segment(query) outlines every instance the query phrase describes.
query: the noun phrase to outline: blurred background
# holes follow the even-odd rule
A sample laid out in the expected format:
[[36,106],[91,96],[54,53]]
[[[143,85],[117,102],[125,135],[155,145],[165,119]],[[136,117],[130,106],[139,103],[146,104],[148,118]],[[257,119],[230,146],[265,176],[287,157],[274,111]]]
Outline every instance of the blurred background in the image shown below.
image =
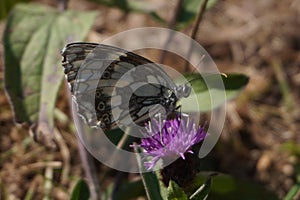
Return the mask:
[[[221,137],[213,150],[202,162],[203,171],[216,171],[263,188],[281,199],[294,192],[293,199],[300,199],[299,189],[300,185],[300,138],[299,134],[300,126],[300,0],[295,0],[277,1],[277,0],[252,1],[242,0],[215,1],[213,6],[205,11],[197,33],[196,38],[199,42],[208,52],[217,65],[220,72],[227,73],[236,72],[245,74],[250,77],[250,81],[238,98],[227,103],[227,117]],[[68,199],[76,181],[84,175],[78,152],[78,147],[71,116],[66,89],[62,86],[59,93],[55,122],[61,133],[62,140],[59,149],[54,151],[34,142],[27,131],[20,126],[14,124],[13,115],[8,98],[5,94],[3,80],[3,62],[0,62],[0,185],[1,197],[9,199]],[[97,11],[98,13],[92,28],[89,32],[86,41],[99,43],[104,39],[114,34],[132,28],[149,26],[170,27],[177,1],[139,1],[137,12],[133,11],[122,5],[115,6],[112,1],[105,1],[69,0],[68,9],[83,11]],[[191,35],[193,23],[175,27],[186,35]],[[54,170],[50,182],[51,190],[47,191],[46,184],[50,184],[46,177],[48,166]],[[57,8],[57,2],[48,0],[36,0],[35,2]],[[1,39],[7,20],[4,16],[0,22],[0,33]],[[180,69],[177,63],[167,57],[165,63]],[[167,24],[163,23],[148,11],[153,9]],[[97,177],[101,178],[101,170],[106,167],[97,162],[98,173]],[[103,184],[108,184],[113,178],[115,172],[111,172]],[[236,191],[242,192],[249,189],[246,183],[246,187],[236,186]],[[154,54],[147,57],[155,61],[159,60],[158,55]],[[3,46],[0,42],[0,57],[3,61]],[[67,175],[62,175],[62,168],[67,169]],[[59,66],[57,70],[63,70]]]

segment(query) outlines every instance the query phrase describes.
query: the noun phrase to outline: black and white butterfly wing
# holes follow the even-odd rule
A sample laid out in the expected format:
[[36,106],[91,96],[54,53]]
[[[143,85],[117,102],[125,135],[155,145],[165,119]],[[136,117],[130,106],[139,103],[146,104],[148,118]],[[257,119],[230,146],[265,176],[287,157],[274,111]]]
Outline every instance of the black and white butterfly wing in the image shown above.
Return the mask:
[[178,99],[175,94],[176,86],[171,79],[158,65],[143,57],[116,47],[101,44],[89,43],[70,43],[62,51],[64,72],[69,83],[72,94],[76,101],[78,114],[82,117],[89,126],[95,127],[99,127],[105,130],[109,130],[121,126],[130,126],[133,122],[138,124],[143,123],[149,119],[149,112],[159,113],[163,106],[167,113],[175,110],[176,104]]

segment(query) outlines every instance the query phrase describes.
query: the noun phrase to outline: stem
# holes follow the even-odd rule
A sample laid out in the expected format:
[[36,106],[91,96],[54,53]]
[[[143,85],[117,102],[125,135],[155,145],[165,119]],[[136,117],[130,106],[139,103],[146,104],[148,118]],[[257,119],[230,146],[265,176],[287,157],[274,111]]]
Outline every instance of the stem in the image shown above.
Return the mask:
[[97,181],[96,171],[92,156],[88,153],[84,146],[79,139],[77,139],[78,143],[79,152],[83,168],[86,178],[87,183],[89,188],[90,196],[91,200],[96,200],[100,199],[99,193],[100,195],[100,189],[98,179]]
[[[203,0],[203,1],[200,7],[195,24],[195,25],[192,31],[191,38],[194,40],[196,40],[196,37],[200,24],[201,21],[207,4],[208,0]],[[185,72],[188,72],[189,68],[189,60],[191,56],[192,51],[193,51],[192,45],[191,43],[190,46],[187,57],[185,64]],[[192,43],[192,41],[190,42]]]
[[[178,16],[180,12],[180,9],[182,5],[183,0],[178,0],[177,4],[175,8],[174,14],[171,19],[169,23],[168,28],[173,30],[175,26]],[[166,49],[167,49],[169,44],[172,39],[174,34],[171,32],[170,31],[170,35],[169,35],[167,40],[166,41],[160,56],[159,63],[163,63],[165,59],[166,53]]]
[[[99,200],[100,198],[100,185],[97,179],[96,172],[95,163],[93,162],[93,158],[87,151],[84,146],[81,142],[79,138],[77,138],[77,141],[79,153],[83,169],[89,189],[90,195],[90,199],[93,200]],[[67,88],[69,98],[71,96],[67,84],[65,84],[65,88]],[[68,99],[70,99],[69,103],[71,109],[72,107],[72,102],[71,98]]]

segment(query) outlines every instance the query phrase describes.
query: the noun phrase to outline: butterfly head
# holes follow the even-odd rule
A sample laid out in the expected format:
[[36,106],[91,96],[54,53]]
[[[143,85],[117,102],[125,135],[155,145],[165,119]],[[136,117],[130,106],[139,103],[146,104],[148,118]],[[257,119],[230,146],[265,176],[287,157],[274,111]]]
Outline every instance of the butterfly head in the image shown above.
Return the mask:
[[190,84],[187,83],[182,85],[177,85],[174,91],[175,91],[175,94],[178,99],[183,98],[181,97],[185,97],[185,98],[189,96],[191,92],[191,88]]
[[170,110],[173,110],[175,108],[176,104],[176,103],[178,99],[176,95],[172,90],[168,90],[167,95],[166,97],[165,95],[165,97],[161,99],[161,105],[165,106],[167,108],[169,107]]
[[168,90],[168,91],[166,94],[168,95],[163,98],[162,99],[161,105],[163,105],[169,112],[173,112],[176,108],[176,104],[179,99],[184,97],[188,97],[190,95],[191,91],[191,86],[188,84],[184,84],[182,85],[178,85],[172,90]]

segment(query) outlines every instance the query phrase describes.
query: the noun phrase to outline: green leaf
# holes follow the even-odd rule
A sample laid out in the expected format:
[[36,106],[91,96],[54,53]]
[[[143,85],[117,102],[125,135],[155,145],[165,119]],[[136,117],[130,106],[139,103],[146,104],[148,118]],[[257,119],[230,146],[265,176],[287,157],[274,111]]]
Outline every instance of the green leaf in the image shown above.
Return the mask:
[[[196,17],[203,0],[183,0],[182,3],[181,9],[180,9],[176,24],[177,29],[181,29],[185,27],[191,23]],[[207,2],[206,9],[210,9],[212,7],[216,4],[218,0],[210,0]]]
[[[219,106],[223,105],[226,101],[231,100],[238,96],[241,91],[247,84],[249,79],[247,76],[240,74],[229,74],[225,76],[221,74],[206,74],[202,75],[198,74],[188,74],[184,76],[191,84],[194,92],[187,98],[182,98],[179,103],[181,107],[182,112],[196,112],[203,111],[201,112],[209,111]],[[181,78],[175,81],[182,84],[184,82]]]
[[199,10],[200,6],[202,2],[202,0],[183,0],[182,3],[181,9],[180,9],[178,17],[176,23],[178,29],[181,29],[190,24],[195,18]]
[[168,22],[167,24],[167,21],[162,18],[155,12],[150,12],[149,15],[154,19],[160,23],[165,26],[167,26]]
[[286,142],[285,142],[281,145],[282,149],[283,149],[294,155],[298,157],[300,157],[300,145],[295,143],[294,141],[288,141]]
[[1,0],[0,3],[0,19],[4,19],[8,14],[10,11],[16,4],[21,3],[29,2],[31,0]]
[[124,132],[120,129],[113,129],[105,132],[105,136],[114,144],[117,145],[120,140],[121,140],[123,135],[124,135]]
[[284,198],[284,200],[292,200],[297,199],[297,196],[299,199],[300,185],[300,166],[297,162],[294,166],[296,181],[296,182],[290,189]]
[[[250,200],[278,200],[278,197],[273,193],[264,188],[261,184],[255,183],[249,180],[244,180],[236,178],[227,175],[221,174],[217,174],[219,175],[213,178],[213,185],[212,183],[208,199],[213,200],[220,200],[218,199],[227,200],[237,199]],[[200,187],[207,177],[207,173],[199,173],[196,178],[193,186],[190,187],[195,189]]]
[[211,188],[212,177],[216,175],[218,175],[214,173],[214,174],[209,175],[204,184],[201,185],[189,198],[189,199],[194,200],[202,200],[207,198]]
[[[101,194],[101,199],[104,200],[110,200],[114,191],[114,186],[115,185],[111,184],[107,187],[106,187],[105,191]],[[115,198],[116,199],[120,200],[121,199]]]
[[76,184],[72,192],[71,199],[72,200],[88,200],[90,196],[89,190],[88,186],[84,180],[80,179]]
[[[198,13],[202,0],[183,0],[181,6],[181,7],[178,13],[179,13],[176,22],[175,29],[182,29],[191,24],[196,17]],[[149,12],[150,16],[154,18],[153,19],[158,21],[159,22],[164,25],[165,25],[169,24],[153,10],[152,12]],[[207,3],[206,9],[210,9],[212,7],[216,4],[218,0],[209,0]]]
[[142,173],[141,175],[144,186],[147,196],[149,200],[162,200],[162,197],[160,193],[159,183],[157,178],[155,174],[156,173],[150,172],[146,172],[148,173]]
[[166,200],[168,199],[168,189],[165,185],[162,180],[163,178],[160,172],[160,170],[156,170],[158,171],[155,171],[156,177],[157,177],[159,181],[160,193],[163,199]]
[[127,12],[131,11],[138,12],[149,13],[155,11],[158,7],[158,6],[150,2],[143,0],[145,1],[137,0],[89,0],[103,5],[105,5],[111,7],[116,7]]
[[68,42],[79,40],[83,40],[86,36],[91,26],[96,15],[95,13],[89,13],[69,11],[61,13],[54,9],[36,4],[19,4],[11,12],[6,25],[4,33],[3,40],[5,55],[5,83],[6,89],[12,103],[15,115],[15,121],[19,123],[37,124],[38,130],[42,132],[52,132],[54,125],[53,119],[55,102],[58,90],[63,78],[63,71],[61,65],[61,57],[60,52],[63,46]]
[[[120,186],[113,197],[117,200],[121,200],[136,199],[141,196],[144,196],[145,194],[145,192],[142,181],[141,179],[137,180],[125,183]],[[128,192],[129,191],[131,192]]]
[[294,185],[288,192],[284,198],[284,200],[294,200],[299,193],[300,189],[300,183],[298,183]]
[[174,181],[170,181],[169,183],[168,190],[168,200],[185,200],[187,199],[187,195],[185,193]]

